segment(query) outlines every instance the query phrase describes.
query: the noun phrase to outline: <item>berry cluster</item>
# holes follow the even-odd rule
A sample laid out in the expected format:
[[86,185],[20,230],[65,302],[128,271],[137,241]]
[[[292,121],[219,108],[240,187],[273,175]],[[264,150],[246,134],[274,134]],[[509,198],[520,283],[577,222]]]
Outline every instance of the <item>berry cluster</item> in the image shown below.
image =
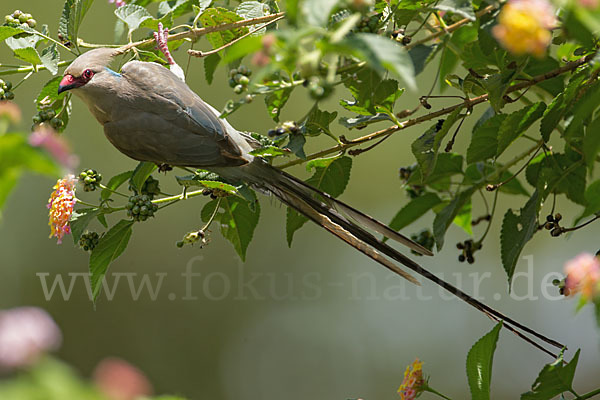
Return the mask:
[[250,77],[253,72],[246,67],[242,65],[237,68],[230,70],[230,75],[229,84],[233,89],[236,94],[240,94],[247,89],[247,87],[250,81],[249,77]]
[[[432,233],[429,229],[425,229],[420,232],[416,234],[411,235],[411,240],[412,240],[421,245],[429,250],[432,250],[435,243],[435,241]],[[423,255],[411,249],[411,253],[415,255]]]
[[14,98],[14,93],[11,91],[12,87],[12,83],[8,81],[5,81],[0,79],[0,100],[13,100]]
[[84,184],[83,190],[87,192],[94,191],[96,190],[102,179],[102,175],[96,171],[92,169],[88,169],[81,172],[79,176],[79,180]]
[[134,221],[146,221],[149,217],[153,217],[155,212],[158,210],[158,205],[152,203],[150,196],[146,194],[141,195],[135,195],[130,197],[129,201],[126,205],[127,213],[128,216],[132,217]]
[[37,24],[36,20],[34,19],[32,15],[28,13],[24,13],[19,10],[15,10],[13,13],[5,16],[5,24],[3,25],[15,27],[30,28],[35,28]]
[[319,100],[327,98],[332,92],[332,86],[319,77],[314,76],[309,79],[306,79],[303,83],[304,87],[308,88],[310,97],[314,100]]
[[208,242],[206,233],[202,230],[198,230],[200,231],[195,231],[187,233],[182,240],[176,243],[177,247],[182,248],[186,244],[194,245],[194,244],[200,242],[200,249],[208,243]]
[[356,30],[359,32],[368,33],[377,33],[380,27],[380,20],[382,14],[376,14],[371,16],[364,16],[360,21],[357,26]]
[[482,243],[475,242],[471,239],[457,243],[456,247],[463,252],[458,257],[459,262],[467,261],[469,264],[473,264],[475,262],[473,254],[482,248]]
[[146,195],[151,199],[149,200],[153,200],[155,196],[160,194],[160,192],[159,181],[155,179],[151,176],[149,176],[146,180],[142,186],[141,191],[141,195]]
[[64,121],[56,116],[55,110],[49,109],[51,110],[43,110],[33,116],[32,120],[33,120],[34,127],[43,123],[49,123],[52,128],[56,130],[61,129],[64,125]]
[[560,222],[563,216],[559,213],[557,213],[553,216],[549,214],[546,218],[546,222],[544,225],[545,229],[550,231],[551,236],[556,237],[560,236],[564,231],[564,228],[560,226]]
[[274,129],[270,129],[266,134],[270,137],[274,137],[281,136],[285,134],[295,134],[300,132],[300,126],[294,121],[286,121],[278,127]]
[[99,237],[98,233],[94,232],[86,232],[81,235],[79,242],[79,246],[85,251],[90,251],[94,249],[98,243],[99,241]]
[[559,288],[559,292],[560,294],[565,296],[569,296],[570,292],[568,288],[566,286],[566,280],[564,277],[562,280],[556,279],[555,278],[552,282],[553,286],[557,287]]

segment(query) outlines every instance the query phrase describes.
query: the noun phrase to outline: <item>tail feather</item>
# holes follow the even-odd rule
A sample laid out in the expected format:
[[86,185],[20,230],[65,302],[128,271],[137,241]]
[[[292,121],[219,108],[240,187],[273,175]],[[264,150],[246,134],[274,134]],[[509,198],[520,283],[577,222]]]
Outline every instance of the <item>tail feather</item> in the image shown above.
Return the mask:
[[[378,239],[362,227],[353,222],[340,213],[334,206],[338,206],[342,211],[359,223],[369,222],[368,227],[388,237],[391,228],[344,203],[318,190],[298,179],[265,163],[255,161],[249,165],[244,178],[252,183],[269,191],[284,203],[380,264],[413,283],[419,284],[413,276],[402,270],[386,256],[400,263],[414,272],[426,278],[485,314],[496,321],[503,321],[505,327],[536,347],[551,355],[556,355],[516,330],[519,329],[559,349],[565,348],[564,345],[537,332],[525,326],[474,298],[451,284],[441,279],[422,267],[411,259]],[[407,242],[414,244],[411,240],[402,236],[401,243]],[[380,227],[385,225],[386,229]],[[409,244],[410,249],[414,247]]]

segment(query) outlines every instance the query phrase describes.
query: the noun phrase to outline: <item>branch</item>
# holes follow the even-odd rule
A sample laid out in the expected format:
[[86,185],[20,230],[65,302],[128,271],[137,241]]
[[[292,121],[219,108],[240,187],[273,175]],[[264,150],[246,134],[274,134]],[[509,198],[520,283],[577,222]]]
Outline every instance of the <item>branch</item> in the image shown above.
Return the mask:
[[[360,137],[356,139],[343,142],[343,143],[307,156],[305,159],[298,159],[279,165],[278,168],[285,168],[338,152],[342,152],[350,148],[391,134],[450,113],[459,108],[468,108],[488,101],[489,95],[485,94],[474,98],[466,100],[458,104],[444,108],[417,118],[409,119],[397,125]],[[537,84],[546,80],[551,79],[564,73],[574,70],[580,66],[590,61],[595,54],[594,55],[583,57],[575,61],[569,62],[562,67],[511,86],[506,90],[506,94],[514,92]]]
[[[231,23],[208,27],[192,29],[188,31],[170,35],[167,40],[170,41],[192,38],[196,38],[199,36],[214,32],[230,30],[241,27],[248,26],[270,22],[277,19],[281,19],[286,14],[283,12],[261,17],[248,19]],[[153,46],[156,41],[152,38],[121,46],[116,50],[117,54],[122,54],[133,48],[148,46]]]

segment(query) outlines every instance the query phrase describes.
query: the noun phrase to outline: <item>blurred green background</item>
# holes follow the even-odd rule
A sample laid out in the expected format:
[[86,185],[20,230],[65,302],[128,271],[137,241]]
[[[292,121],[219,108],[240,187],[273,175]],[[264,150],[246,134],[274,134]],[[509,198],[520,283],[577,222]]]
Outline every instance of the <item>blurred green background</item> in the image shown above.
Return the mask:
[[[149,376],[157,392],[179,394],[194,399],[298,399],[395,398],[405,367],[417,357],[423,361],[431,386],[456,399],[469,397],[464,362],[470,345],[494,326],[486,317],[424,281],[422,289],[405,283],[326,233],[310,224],[297,233],[291,250],[285,240],[285,208],[273,199],[261,197],[262,216],[244,264],[214,226],[209,245],[202,249],[195,247],[177,248],[175,244],[186,232],[201,227],[200,211],[206,199],[198,197],[161,211],[155,219],[135,226],[129,248],[110,269],[109,283],[122,274],[111,302],[103,295],[95,309],[89,300],[81,276],[77,278],[71,297],[65,301],[59,293],[46,300],[38,274],[46,272],[49,285],[60,274],[69,285],[69,274],[87,273],[87,254],[74,247],[69,237],[59,247],[48,235],[46,203],[54,181],[28,174],[9,198],[0,225],[0,308],[34,304],[49,311],[64,332],[64,343],[58,355],[88,376],[101,358],[114,355],[134,363]],[[600,229],[596,223],[570,237],[553,239],[544,231],[525,247],[523,256],[530,256],[531,278],[517,275],[529,269],[526,258],[518,263],[512,295],[523,296],[530,290],[537,299],[510,299],[499,255],[499,229],[501,218],[496,218],[489,236],[474,265],[459,263],[454,243],[467,239],[461,228],[450,227],[444,250],[434,258],[420,259],[426,267],[473,293],[474,274],[489,274],[478,287],[478,296],[516,319],[570,346],[569,359],[577,348],[583,348],[574,387],[581,393],[596,388],[600,375],[599,338],[591,308],[574,315],[575,301],[560,299],[555,288],[546,287],[567,260],[582,251],[596,252]],[[409,144],[427,127],[422,126],[396,134],[381,146],[354,159],[352,179],[342,199],[386,222],[408,201],[398,179],[398,168],[414,163]],[[511,399],[528,390],[543,364],[552,360],[504,330],[496,351],[492,385],[492,398]],[[80,168],[97,168],[106,179],[137,164],[119,153],[105,140],[102,130],[78,99],[74,99],[73,119],[65,133],[81,160]],[[218,110],[233,96],[222,67],[211,87],[205,83],[202,60],[192,59],[187,83]],[[113,40],[114,5],[97,0],[85,21],[80,35],[88,42],[102,43]],[[39,23],[49,23],[51,32],[56,32],[63,1],[4,1],[0,10],[7,14],[18,8],[33,14]],[[228,120],[240,129],[264,133],[273,125],[260,98],[235,114]],[[18,89],[16,100],[23,112],[22,130],[28,132],[35,106],[32,100],[50,76],[47,72],[36,74]],[[298,90],[284,109],[282,120],[302,117],[311,104],[305,91]],[[420,78],[420,92],[404,94],[396,109],[413,108],[419,95],[430,87],[435,71],[427,70]],[[136,301],[129,288],[128,275],[137,289],[146,273],[154,288],[162,275],[164,280],[154,301],[145,289]],[[469,142],[474,117],[468,119],[458,136],[454,151],[463,151]],[[558,210],[570,221],[582,211],[559,196]],[[520,208],[527,198],[502,196],[498,217],[509,207]],[[174,172],[160,178],[166,192],[178,193]],[[329,138],[309,140],[308,151],[331,145]],[[409,234],[431,225],[430,215],[404,231]],[[336,98],[350,94],[338,91],[322,108],[339,111]],[[6,45],[0,49],[0,62],[14,63]],[[365,131],[347,132],[335,122],[334,133],[353,137]],[[182,49],[174,56],[184,67],[188,57]],[[474,217],[485,213],[479,198],[474,205]],[[181,275],[190,269],[199,275],[188,281]],[[291,171],[306,178],[303,166]],[[209,48],[203,40],[195,48]],[[477,238],[484,227],[476,227]]]

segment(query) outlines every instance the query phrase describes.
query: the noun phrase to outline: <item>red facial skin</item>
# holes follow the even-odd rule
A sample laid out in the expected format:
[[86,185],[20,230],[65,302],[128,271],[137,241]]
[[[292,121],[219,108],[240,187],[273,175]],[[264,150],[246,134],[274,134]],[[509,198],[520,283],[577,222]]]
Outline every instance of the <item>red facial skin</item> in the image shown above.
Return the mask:
[[72,75],[68,74],[64,76],[59,85],[58,92],[59,94],[65,91],[80,87],[84,85],[90,81],[94,75],[93,71],[89,69],[85,69],[80,77],[75,77]]

